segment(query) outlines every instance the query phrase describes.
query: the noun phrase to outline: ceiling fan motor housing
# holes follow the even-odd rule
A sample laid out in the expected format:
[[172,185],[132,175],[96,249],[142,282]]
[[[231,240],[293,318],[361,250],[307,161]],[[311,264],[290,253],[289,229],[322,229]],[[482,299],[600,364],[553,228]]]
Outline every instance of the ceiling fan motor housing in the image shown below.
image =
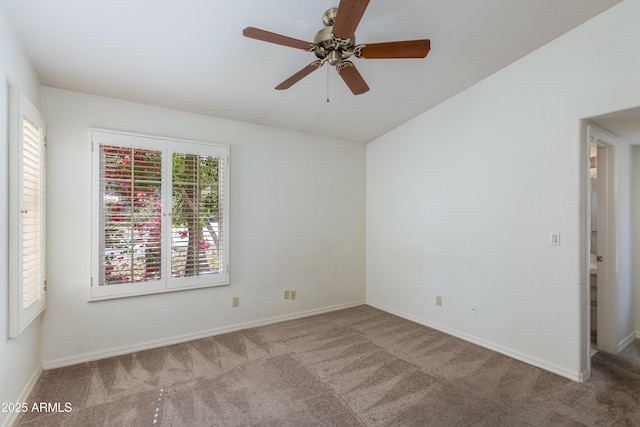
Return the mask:
[[324,26],[333,26],[335,19],[337,15],[338,7],[334,7],[329,9],[324,13],[323,18],[323,22]]
[[319,31],[314,38],[314,44],[318,47],[313,50],[315,54],[320,60],[325,60],[334,66],[354,55],[355,41],[355,35],[347,40],[342,40],[336,39],[333,35],[333,24],[339,8],[332,8],[327,10],[323,16],[323,22],[325,27]]

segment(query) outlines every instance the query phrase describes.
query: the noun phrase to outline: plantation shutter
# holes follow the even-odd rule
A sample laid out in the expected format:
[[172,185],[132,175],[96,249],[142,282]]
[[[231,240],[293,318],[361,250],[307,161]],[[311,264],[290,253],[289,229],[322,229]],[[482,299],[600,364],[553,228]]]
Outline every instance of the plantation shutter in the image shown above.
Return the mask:
[[111,285],[160,280],[162,272],[162,151],[102,144],[99,146],[100,166],[100,182],[99,186],[100,202],[100,226],[101,232],[99,253],[101,270],[99,285]]
[[11,102],[10,115],[10,199],[11,203],[10,220],[10,240],[12,249],[10,253],[10,316],[9,327],[10,336],[15,337],[31,323],[45,308],[46,270],[46,164],[45,124],[44,120],[35,107],[15,88],[11,88],[10,93]]
[[229,146],[185,141],[96,129],[91,132],[92,156],[92,271],[90,299],[97,300],[224,285],[229,284],[228,261],[228,166]]
[[173,225],[171,238],[172,256],[172,277],[189,277],[221,273],[225,267],[223,262],[226,249],[224,245],[224,213],[223,209],[224,167],[225,158],[213,155],[181,153],[173,152],[172,157],[173,172],[172,177],[172,198],[174,202],[172,214]]
[[45,227],[46,221],[45,212],[42,208],[44,201],[44,167],[40,167],[44,162],[44,146],[40,143],[43,139],[40,128],[24,117],[23,122],[22,172],[22,220],[21,229],[22,251],[23,299],[22,304],[25,309],[41,298],[44,291],[46,268],[44,253],[40,249],[44,244],[46,234]]

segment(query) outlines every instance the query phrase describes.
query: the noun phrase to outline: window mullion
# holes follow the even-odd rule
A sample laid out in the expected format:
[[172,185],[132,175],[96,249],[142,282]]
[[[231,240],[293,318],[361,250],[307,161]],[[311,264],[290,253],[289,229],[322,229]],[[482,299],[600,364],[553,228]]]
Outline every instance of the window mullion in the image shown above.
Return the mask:
[[196,155],[194,158],[195,165],[194,167],[195,171],[194,196],[194,207],[195,205],[194,214],[194,223],[196,226],[197,234],[196,239],[197,243],[194,249],[196,250],[195,266],[196,276],[200,275],[202,251],[200,245],[204,238],[202,227],[200,223],[201,216],[200,213],[201,203],[200,172],[201,174],[200,165],[200,155]]
[[167,282],[171,280],[172,274],[172,253],[171,242],[173,206],[172,199],[173,184],[172,175],[172,153],[167,144],[164,145],[163,153],[162,188],[162,195],[163,199],[162,204],[162,262],[164,266],[164,280]]
[[131,157],[131,169],[130,178],[131,182],[129,196],[129,203],[130,209],[129,216],[130,220],[129,233],[130,266],[131,267],[129,274],[132,282],[135,281],[135,238],[134,234],[135,216],[134,198],[136,181],[135,180],[136,159],[135,158],[135,147],[132,147],[130,155]]

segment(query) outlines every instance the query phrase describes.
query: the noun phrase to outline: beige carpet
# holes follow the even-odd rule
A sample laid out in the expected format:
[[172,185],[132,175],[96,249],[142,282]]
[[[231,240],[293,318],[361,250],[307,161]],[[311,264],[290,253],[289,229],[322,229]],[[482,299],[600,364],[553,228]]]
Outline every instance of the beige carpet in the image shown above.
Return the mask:
[[583,385],[469,343],[367,306],[354,308],[79,365],[43,372],[28,402],[59,402],[62,409],[68,401],[73,409],[67,413],[27,412],[18,419],[17,426],[428,426],[640,426],[640,342],[636,341],[621,355],[596,354],[593,358],[593,378]]

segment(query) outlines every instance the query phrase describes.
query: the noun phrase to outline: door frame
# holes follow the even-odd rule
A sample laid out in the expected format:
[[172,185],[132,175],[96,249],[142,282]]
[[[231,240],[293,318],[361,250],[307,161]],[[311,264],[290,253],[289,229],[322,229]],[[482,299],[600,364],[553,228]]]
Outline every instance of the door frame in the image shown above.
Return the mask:
[[[614,353],[618,350],[618,320],[617,226],[617,142],[615,137],[588,123],[586,143],[588,154],[592,142],[598,146],[598,217],[605,216],[605,218],[597,218],[598,227],[598,255],[603,257],[603,262],[598,264],[597,300],[597,350]],[[589,295],[591,236],[591,191],[586,191],[586,235],[584,241],[587,260],[585,282],[586,303],[583,308],[586,312],[585,327],[588,333],[590,329],[590,299]],[[591,346],[590,333],[586,334],[588,338],[584,350],[590,356]],[[590,185],[589,167],[586,167],[585,178],[588,189]],[[591,372],[590,357],[587,357],[588,363],[588,376]]]

